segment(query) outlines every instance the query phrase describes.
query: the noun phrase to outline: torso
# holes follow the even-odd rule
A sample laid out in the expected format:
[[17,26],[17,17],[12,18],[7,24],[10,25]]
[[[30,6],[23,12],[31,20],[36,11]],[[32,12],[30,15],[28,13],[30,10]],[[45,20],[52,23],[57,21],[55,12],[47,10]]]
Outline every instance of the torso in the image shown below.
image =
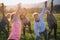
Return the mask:
[[5,18],[2,18],[1,23],[3,26],[4,26],[9,23],[7,18],[3,17]]
[[[44,31],[46,26],[44,22],[42,21],[38,21],[40,22],[35,22],[36,25],[39,30],[39,32],[43,32]],[[43,27],[43,25],[44,25],[44,26]]]
[[22,18],[23,25],[26,25],[30,22],[29,19],[25,18],[23,20]]

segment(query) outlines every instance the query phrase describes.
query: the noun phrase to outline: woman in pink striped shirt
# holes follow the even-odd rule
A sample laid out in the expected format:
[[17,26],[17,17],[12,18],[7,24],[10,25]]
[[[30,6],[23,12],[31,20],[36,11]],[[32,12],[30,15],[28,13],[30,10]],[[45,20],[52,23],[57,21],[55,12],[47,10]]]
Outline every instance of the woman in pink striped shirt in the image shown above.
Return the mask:
[[12,20],[12,30],[9,36],[8,40],[20,40],[21,34],[21,23],[20,19],[18,15],[19,13],[20,5],[19,3],[18,8],[16,12],[12,17],[13,17]]

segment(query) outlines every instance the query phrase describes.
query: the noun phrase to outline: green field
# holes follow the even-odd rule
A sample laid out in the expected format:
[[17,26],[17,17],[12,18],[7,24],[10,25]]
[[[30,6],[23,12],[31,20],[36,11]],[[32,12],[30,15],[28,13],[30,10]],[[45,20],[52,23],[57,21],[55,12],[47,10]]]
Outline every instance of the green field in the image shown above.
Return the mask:
[[[21,40],[35,40],[36,36],[34,33],[34,31],[33,20],[34,20],[32,16],[30,15],[32,14],[28,14],[28,18],[29,17],[31,21],[31,25],[33,36],[33,37],[30,36],[28,28],[26,28],[26,37],[25,35],[24,37],[22,32]],[[58,24],[57,22],[58,25],[58,27],[57,32],[58,30],[57,35],[57,40],[60,40],[60,14],[54,14],[54,16],[56,17]],[[0,37],[1,35],[0,40],[6,40],[4,33],[2,31],[2,35],[1,33]],[[48,29],[48,25],[46,19],[46,15],[45,13],[44,18],[47,25],[46,26],[47,30]],[[50,39],[53,40],[53,32],[52,30],[52,34]]]

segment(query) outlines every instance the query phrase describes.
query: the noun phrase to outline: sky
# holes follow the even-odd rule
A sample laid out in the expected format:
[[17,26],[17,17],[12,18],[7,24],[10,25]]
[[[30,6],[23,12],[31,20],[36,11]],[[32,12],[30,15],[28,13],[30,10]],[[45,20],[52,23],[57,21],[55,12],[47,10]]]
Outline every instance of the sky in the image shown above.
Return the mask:
[[38,0],[0,0],[0,3],[4,3],[6,5],[15,5],[19,3],[26,4],[30,4],[39,3],[47,0],[40,0],[42,1]]
[[[47,0],[41,0],[42,1],[38,0],[0,0],[0,3],[4,3],[6,5],[15,5],[19,3],[26,4],[30,4],[39,3]],[[54,0],[54,6],[56,4],[60,4],[60,0]],[[50,2],[52,0],[48,0]]]

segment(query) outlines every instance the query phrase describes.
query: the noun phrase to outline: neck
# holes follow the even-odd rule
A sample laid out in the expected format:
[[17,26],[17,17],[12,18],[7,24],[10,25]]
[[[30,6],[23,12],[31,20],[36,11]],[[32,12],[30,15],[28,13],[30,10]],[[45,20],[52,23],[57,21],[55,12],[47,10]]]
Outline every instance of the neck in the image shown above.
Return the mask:
[[41,20],[36,20],[34,21],[39,22]]

